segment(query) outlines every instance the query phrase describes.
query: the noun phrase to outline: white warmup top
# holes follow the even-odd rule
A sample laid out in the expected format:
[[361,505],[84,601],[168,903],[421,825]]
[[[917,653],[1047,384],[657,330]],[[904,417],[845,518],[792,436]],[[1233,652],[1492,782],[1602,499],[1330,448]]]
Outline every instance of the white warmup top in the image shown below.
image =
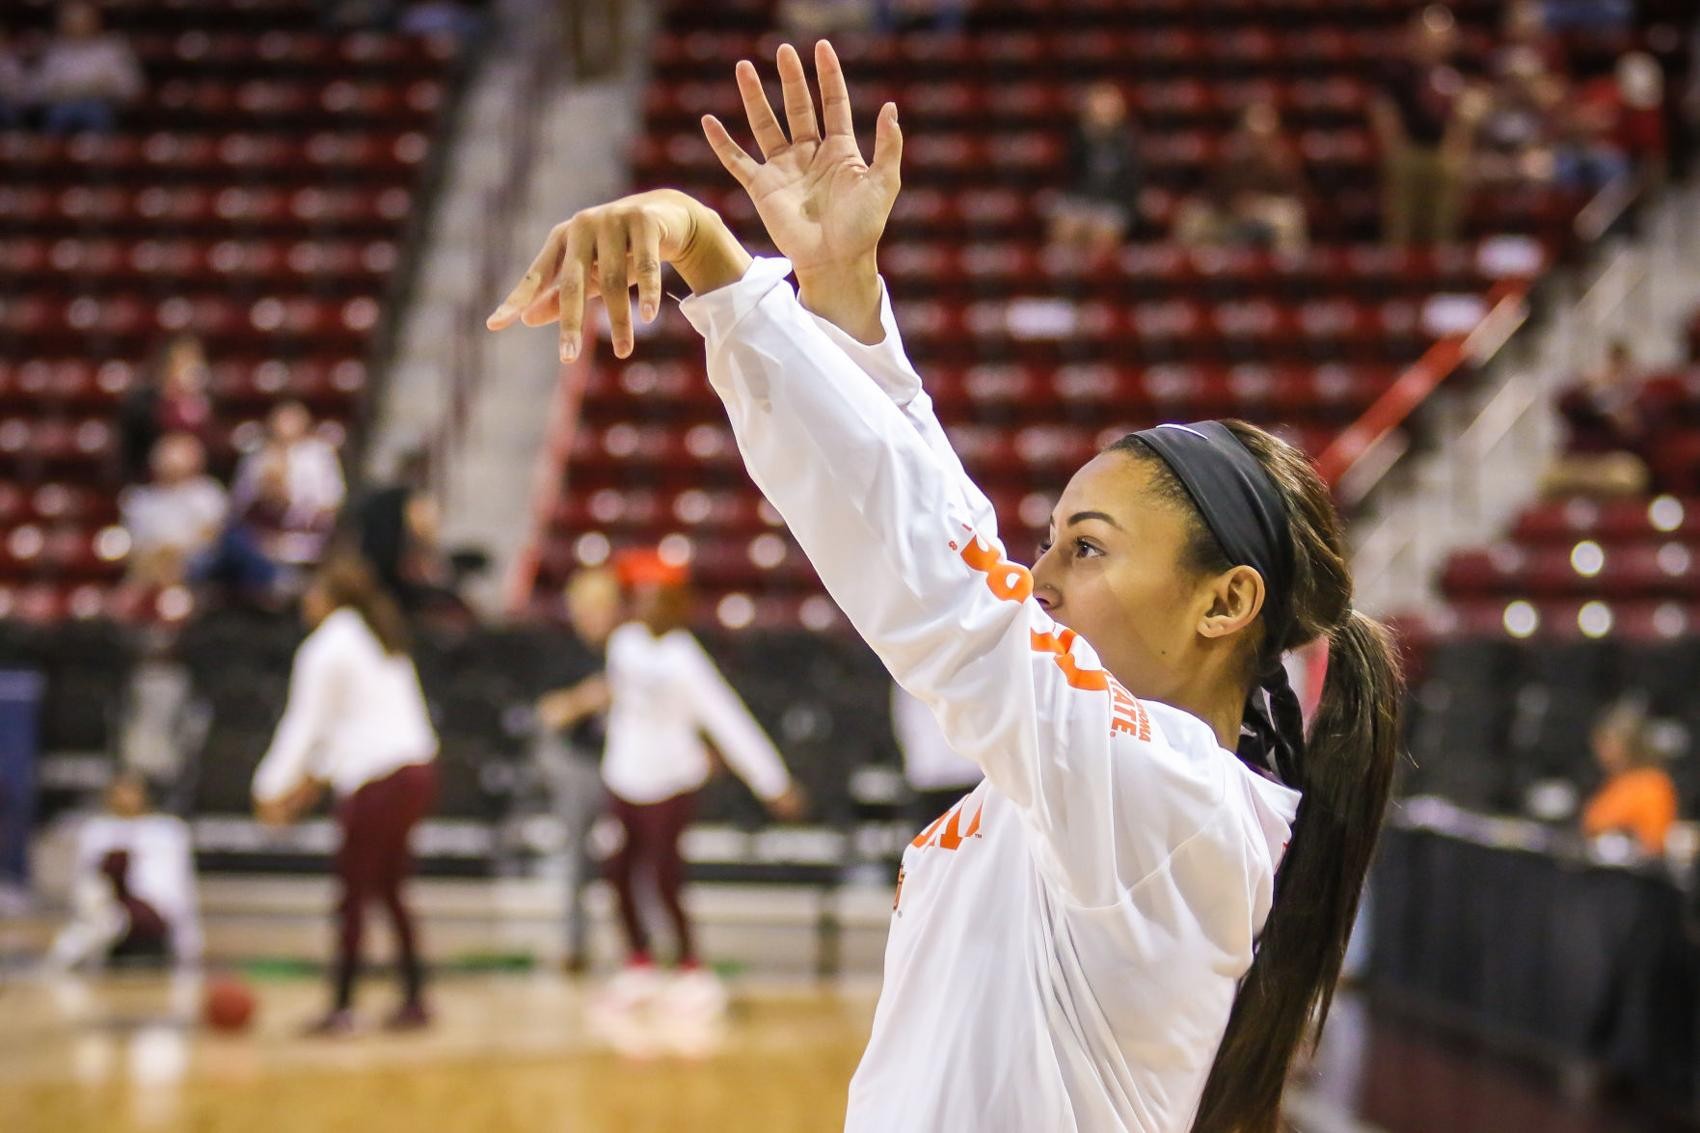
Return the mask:
[[693,636],[682,628],[655,638],[646,626],[635,622],[622,625],[609,637],[605,669],[610,695],[603,766],[603,780],[612,793],[627,802],[647,806],[702,787],[712,771],[709,756],[698,731],[706,731],[733,770],[763,799],[774,799],[790,789],[790,777],[777,750]]
[[893,732],[902,756],[906,783],[916,791],[939,791],[955,788],[966,790],[980,782],[984,775],[978,765],[954,752],[933,714],[922,701],[895,685],[892,690],[891,711]]
[[76,877],[79,882],[98,881],[105,884],[100,869],[103,858],[113,850],[126,850],[130,858],[126,878],[130,893],[153,908],[170,925],[173,956],[181,963],[192,963],[201,957],[202,937],[197,912],[195,872],[191,833],[185,821],[170,815],[152,814],[131,818],[105,814],[88,819],[79,829],[76,854]]
[[271,745],[254,775],[253,794],[261,802],[282,798],[308,777],[329,782],[338,795],[348,796],[367,783],[379,781],[406,765],[430,762],[439,745],[413,663],[406,655],[389,655],[358,612],[345,606],[328,615],[300,646],[294,660],[286,708]]
[[787,261],[759,259],[739,283],[684,301],[683,312],[706,338],[709,380],[724,401],[750,474],[781,513],[838,604],[902,685],[932,708],[953,749],[983,766],[987,780],[906,849],[872,1037],[850,1089],[846,1128],[853,1133],[972,1128],[990,1133],[1058,1131],[1186,1133],[1272,899],[1274,877],[1297,806],[1297,793],[1257,775],[1219,746],[1205,723],[1173,707],[1137,701],[1102,669],[1093,650],[1031,600],[1031,575],[1006,560],[986,498],[967,480],[902,352],[887,308],[884,345],[861,349],[805,312],[786,282]]
[[[284,451],[285,479],[290,509],[307,517],[335,511],[344,503],[346,487],[337,450],[321,438],[308,436],[293,443]],[[244,505],[257,496],[265,466],[275,450],[264,446],[246,455],[237,470],[231,496]]]

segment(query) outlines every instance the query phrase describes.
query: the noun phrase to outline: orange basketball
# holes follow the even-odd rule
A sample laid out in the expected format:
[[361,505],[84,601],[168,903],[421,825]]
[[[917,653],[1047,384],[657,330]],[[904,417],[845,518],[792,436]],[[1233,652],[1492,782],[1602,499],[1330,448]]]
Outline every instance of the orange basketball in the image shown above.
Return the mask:
[[203,1015],[205,1023],[214,1030],[232,1032],[244,1030],[250,1023],[256,1007],[256,998],[250,987],[237,977],[222,976],[211,979],[206,987],[203,1004]]

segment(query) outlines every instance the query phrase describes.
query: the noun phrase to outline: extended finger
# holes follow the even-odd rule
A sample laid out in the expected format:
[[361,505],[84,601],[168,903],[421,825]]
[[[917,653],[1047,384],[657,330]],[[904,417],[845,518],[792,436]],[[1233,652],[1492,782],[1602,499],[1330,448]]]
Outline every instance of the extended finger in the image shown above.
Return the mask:
[[828,135],[854,136],[850,97],[841,64],[829,41],[822,40],[816,43],[815,58],[817,81],[820,88],[824,121]]
[[661,266],[660,245],[662,233],[660,224],[645,212],[636,219],[631,236],[632,265],[635,272],[639,303],[639,315],[646,324],[654,320],[660,309],[661,293]]
[[769,157],[789,144],[773,112],[754,65],[746,60],[738,63],[735,69],[736,81],[751,130],[764,157]]
[[616,217],[609,217],[599,225],[596,235],[597,270],[600,278],[603,303],[609,320],[612,344],[616,357],[624,359],[631,354],[634,342],[627,265],[627,234],[625,222]]
[[871,172],[886,186],[888,193],[895,197],[901,182],[900,171],[903,143],[902,135],[895,103],[886,103],[881,109],[877,120]]
[[574,224],[568,229],[557,281],[557,298],[560,322],[560,359],[568,363],[578,356],[582,347],[587,278],[594,249],[592,239],[582,224]]
[[721,122],[712,115],[705,115],[702,119],[704,134],[711,148],[721,163],[741,186],[748,188],[751,180],[760,169],[760,165],[734,140]]
[[500,330],[512,324],[522,311],[536,301],[542,289],[553,279],[564,242],[565,226],[558,226],[551,231],[542,248],[520,281],[487,319],[486,324],[489,330]]
[[[527,327],[544,326],[558,321],[561,313],[560,294],[558,283],[553,280],[522,313],[521,320]],[[583,295],[587,302],[600,297],[600,288],[593,274],[584,280]]]
[[792,143],[816,139],[820,137],[811,94],[801,59],[792,44],[784,44],[778,49],[777,63],[788,126]]

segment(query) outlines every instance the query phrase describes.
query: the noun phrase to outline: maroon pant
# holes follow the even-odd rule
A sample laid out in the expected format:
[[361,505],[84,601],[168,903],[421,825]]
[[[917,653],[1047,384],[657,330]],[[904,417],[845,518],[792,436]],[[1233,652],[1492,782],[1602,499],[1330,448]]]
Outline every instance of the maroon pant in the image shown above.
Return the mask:
[[637,904],[634,882],[638,871],[650,871],[658,894],[673,926],[678,944],[678,960],[685,965],[696,961],[692,931],[681,900],[685,868],[679,844],[682,833],[693,817],[698,793],[692,791],[652,804],[636,804],[610,795],[611,814],[622,824],[624,836],[621,848],[607,863],[607,878],[615,888],[628,946],[634,958],[649,958],[649,936]]
[[365,906],[372,900],[382,901],[392,920],[397,942],[399,971],[407,1004],[418,1004],[422,995],[423,974],[417,951],[413,917],[403,900],[403,885],[414,869],[409,840],[413,827],[429,812],[435,800],[437,779],[434,763],[406,765],[381,780],[368,783],[340,803],[337,814],[343,837],[335,862],[341,887],[335,1005],[338,1010],[350,1007],[359,970]]

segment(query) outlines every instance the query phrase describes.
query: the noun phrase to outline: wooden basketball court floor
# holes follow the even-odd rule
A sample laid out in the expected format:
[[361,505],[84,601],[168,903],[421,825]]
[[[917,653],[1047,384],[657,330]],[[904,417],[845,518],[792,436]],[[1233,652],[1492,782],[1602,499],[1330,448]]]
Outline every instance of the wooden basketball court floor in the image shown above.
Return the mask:
[[[226,1037],[198,1027],[199,980],[156,976],[107,976],[89,980],[15,981],[0,989],[0,1129],[10,1133],[320,1133],[429,1133],[440,1130],[533,1133],[631,1133],[742,1130],[807,1133],[842,1129],[846,1088],[872,1020],[873,988],[823,991],[811,985],[741,985],[729,1017],[719,1029],[630,1028],[619,1034],[598,1023],[586,989],[556,974],[446,976],[434,985],[435,1025],[427,1032],[393,1037],[376,1029],[339,1039],[305,1038],[298,1031],[323,1006],[324,988],[316,978],[256,983],[259,1006],[249,1033]],[[374,1021],[390,1006],[391,987],[370,980],[361,1003]]]
[[[435,1025],[426,1032],[395,1037],[373,1028],[338,1040],[305,1038],[299,1028],[324,1006],[321,978],[297,977],[255,981],[260,1006],[250,1031],[231,1037],[197,1026],[201,990],[198,978],[113,975],[74,980],[10,979],[0,984],[0,1131],[7,1133],[478,1133],[834,1133],[842,1128],[846,1089],[871,1023],[875,987],[859,978],[828,985],[738,978],[731,1015],[718,1030],[655,1027],[614,1029],[599,1021],[594,990],[553,972],[447,975],[434,983]],[[1674,1133],[1694,1126],[1635,1112],[1609,1113],[1485,1061],[1373,1022],[1355,996],[1345,996],[1320,1050],[1288,1091],[1288,1128],[1293,1133]],[[362,988],[361,1007],[374,1020],[392,1004],[390,981],[373,978]]]

